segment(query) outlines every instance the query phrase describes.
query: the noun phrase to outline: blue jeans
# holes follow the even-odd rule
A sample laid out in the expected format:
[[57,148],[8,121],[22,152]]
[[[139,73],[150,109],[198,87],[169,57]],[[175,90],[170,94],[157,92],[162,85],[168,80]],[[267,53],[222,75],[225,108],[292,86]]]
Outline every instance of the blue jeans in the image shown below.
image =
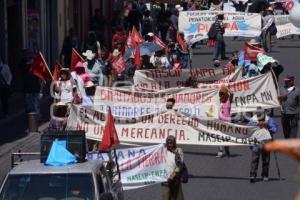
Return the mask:
[[34,112],[35,112],[40,116],[41,112],[40,114],[40,106],[39,93],[26,93],[25,95],[26,111],[27,113]]
[[223,35],[218,33],[217,35],[215,48],[214,53],[214,59],[218,59],[218,58],[221,53],[221,58],[225,58],[226,57],[225,54],[225,44]]

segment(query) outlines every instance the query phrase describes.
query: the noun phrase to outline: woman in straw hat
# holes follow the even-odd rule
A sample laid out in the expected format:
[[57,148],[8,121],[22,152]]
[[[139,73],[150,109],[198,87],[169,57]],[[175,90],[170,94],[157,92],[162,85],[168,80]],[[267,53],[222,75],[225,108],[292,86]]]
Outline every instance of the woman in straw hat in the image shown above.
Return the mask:
[[63,68],[60,70],[59,77],[59,82],[58,80],[55,86],[55,90],[58,94],[59,101],[64,102],[62,103],[68,104],[72,103],[74,98],[74,93],[76,88],[74,80],[71,77],[71,76],[70,72],[68,68]]

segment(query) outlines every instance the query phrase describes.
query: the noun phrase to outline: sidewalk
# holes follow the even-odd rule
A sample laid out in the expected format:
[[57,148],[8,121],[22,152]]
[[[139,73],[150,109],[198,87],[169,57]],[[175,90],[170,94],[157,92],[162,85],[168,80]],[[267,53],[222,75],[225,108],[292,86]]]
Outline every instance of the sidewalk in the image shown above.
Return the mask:
[[8,121],[9,121],[18,116],[24,113],[25,111],[25,106],[24,97],[23,93],[19,92],[15,92],[9,97],[8,102],[9,107],[8,110],[9,114],[4,118],[1,116],[3,116],[2,112],[3,114],[2,104],[0,104],[0,126]]

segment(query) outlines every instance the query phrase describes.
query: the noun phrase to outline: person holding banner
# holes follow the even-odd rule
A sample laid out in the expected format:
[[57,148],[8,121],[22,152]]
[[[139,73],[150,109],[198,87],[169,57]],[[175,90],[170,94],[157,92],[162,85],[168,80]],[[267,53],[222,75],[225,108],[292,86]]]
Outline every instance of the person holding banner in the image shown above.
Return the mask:
[[[163,191],[163,200],[183,200],[184,198],[181,182],[180,175],[183,165],[182,166],[183,158],[183,153],[182,149],[177,147],[176,144],[176,139],[173,135],[169,135],[166,140],[167,156],[167,171],[171,172],[171,174],[168,179],[168,182],[166,182],[162,183]],[[173,101],[169,100],[170,105],[169,106],[173,107]],[[168,108],[168,103],[167,106]]]
[[[231,92],[227,86],[223,85],[222,84],[220,91],[219,90],[220,106],[219,119],[224,121],[231,122],[231,104],[233,96],[232,92]],[[228,156],[229,158],[230,154],[229,148],[228,146],[226,147],[220,146],[216,157],[219,158],[223,158],[221,157]]]
[[300,97],[300,92],[299,88],[294,85],[294,77],[292,76],[288,76],[284,78],[284,84],[285,84],[283,88],[281,88],[279,99],[281,101],[282,109],[281,119],[282,123],[283,133],[285,138],[295,138],[297,137],[298,129],[299,113]]
[[272,136],[278,129],[278,127],[274,120],[269,116],[267,114],[265,110],[260,107],[258,107],[256,112],[250,120],[248,124],[248,126],[258,126],[260,129],[254,133],[257,140],[260,144],[256,146],[251,147],[252,151],[252,156],[250,174],[250,183],[255,183],[256,179],[258,166],[260,157],[261,154],[262,158],[262,171],[261,175],[263,179],[263,181],[268,181],[269,179],[269,170],[270,156],[270,152],[266,151],[262,146],[264,144],[271,141],[273,137]]

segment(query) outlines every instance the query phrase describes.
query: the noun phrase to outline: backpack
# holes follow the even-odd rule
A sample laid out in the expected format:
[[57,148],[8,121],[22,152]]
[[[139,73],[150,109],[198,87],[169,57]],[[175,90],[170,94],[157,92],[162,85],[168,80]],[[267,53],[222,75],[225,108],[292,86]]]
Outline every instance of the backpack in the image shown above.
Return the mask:
[[277,28],[274,22],[273,22],[269,28],[268,29],[269,33],[270,31],[270,35],[272,35],[272,36],[277,34]]
[[215,23],[213,23],[210,28],[207,34],[209,39],[211,39],[215,40],[217,36],[217,31],[215,25]]

